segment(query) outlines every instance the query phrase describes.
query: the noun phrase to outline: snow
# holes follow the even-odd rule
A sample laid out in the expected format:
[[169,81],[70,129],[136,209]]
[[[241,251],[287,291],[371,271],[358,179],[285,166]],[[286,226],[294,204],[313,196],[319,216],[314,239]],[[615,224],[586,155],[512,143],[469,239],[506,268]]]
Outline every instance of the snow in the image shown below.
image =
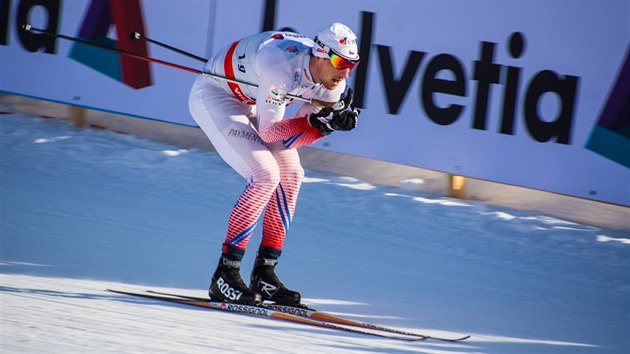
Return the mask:
[[[140,290],[150,288],[203,295],[218,259],[230,208],[244,187],[243,181],[213,152],[183,149],[108,131],[75,129],[65,122],[14,113],[0,105],[0,215],[1,247],[0,252],[0,353],[102,353],[157,352],[180,353],[205,352],[262,353],[555,353],[630,353],[630,233],[575,223],[531,212],[434,196],[413,187],[423,181],[407,181],[404,189],[369,184],[353,177],[308,171],[295,219],[277,271],[286,284],[301,291],[307,303],[320,309],[387,326],[434,335],[473,335],[466,343],[401,342],[277,321],[187,307],[110,293],[105,288]],[[247,277],[260,236],[258,229],[245,259],[243,275]]]

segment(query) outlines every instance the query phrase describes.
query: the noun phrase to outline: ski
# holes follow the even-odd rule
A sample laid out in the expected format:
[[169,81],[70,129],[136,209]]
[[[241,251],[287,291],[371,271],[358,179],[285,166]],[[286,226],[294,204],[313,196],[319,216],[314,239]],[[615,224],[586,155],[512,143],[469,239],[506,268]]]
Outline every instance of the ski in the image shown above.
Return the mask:
[[[390,333],[407,336],[416,337],[422,340],[434,340],[452,342],[458,342],[470,338],[470,335],[452,338],[426,335],[413,332],[405,331],[383,326],[353,320],[320,311],[310,308],[290,306],[274,304],[264,304],[265,307],[273,310],[292,315],[316,320],[326,322],[367,329]],[[191,300],[208,302],[211,300],[207,297],[185,295],[166,292],[153,290],[146,290],[150,293],[175,297]]]
[[110,292],[156,300],[203,308],[211,310],[216,310],[245,315],[263,318],[267,318],[303,324],[340,331],[373,336],[382,338],[412,342],[430,339],[430,337],[407,337],[391,335],[352,328],[293,315],[274,310],[264,306],[256,306],[207,301],[208,299],[201,300],[191,299],[153,294],[142,292],[130,291],[111,289],[106,289]]

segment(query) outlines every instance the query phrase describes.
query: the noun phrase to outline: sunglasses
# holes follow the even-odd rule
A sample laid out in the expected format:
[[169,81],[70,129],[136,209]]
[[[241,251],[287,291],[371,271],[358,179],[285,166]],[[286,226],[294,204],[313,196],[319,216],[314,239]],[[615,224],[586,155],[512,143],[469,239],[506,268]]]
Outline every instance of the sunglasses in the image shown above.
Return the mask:
[[338,55],[331,50],[329,52],[330,61],[333,67],[338,70],[343,70],[348,69],[352,70],[358,66],[359,62],[360,61],[352,61],[344,58]]

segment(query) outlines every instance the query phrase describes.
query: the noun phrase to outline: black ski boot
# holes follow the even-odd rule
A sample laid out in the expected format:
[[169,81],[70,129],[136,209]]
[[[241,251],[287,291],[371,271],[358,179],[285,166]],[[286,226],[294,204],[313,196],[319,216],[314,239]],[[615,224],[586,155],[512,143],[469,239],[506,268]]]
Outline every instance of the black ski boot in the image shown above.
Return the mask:
[[226,250],[228,251],[223,253],[219,261],[219,264],[212,278],[209,293],[210,299],[214,301],[243,304],[248,305],[260,305],[262,302],[261,296],[247,287],[240,275],[241,261],[245,251],[227,245]]
[[268,300],[281,305],[296,306],[300,306],[301,297],[300,293],[286,288],[276,275],[274,269],[277,264],[281,251],[272,248],[262,247],[259,250],[251,277],[250,286],[251,289],[261,295],[263,300]]

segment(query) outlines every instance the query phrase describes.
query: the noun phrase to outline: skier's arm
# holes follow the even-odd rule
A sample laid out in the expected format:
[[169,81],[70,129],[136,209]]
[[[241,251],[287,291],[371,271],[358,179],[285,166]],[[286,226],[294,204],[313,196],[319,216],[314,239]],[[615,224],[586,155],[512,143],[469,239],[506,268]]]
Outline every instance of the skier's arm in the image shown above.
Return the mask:
[[[256,99],[257,121],[258,133],[262,140],[268,143],[279,141],[283,141],[287,148],[295,148],[312,144],[328,134],[309,124],[309,118],[312,113],[318,112],[319,108],[307,103],[299,109],[295,117],[285,119],[285,96],[290,90],[294,80],[292,72],[283,67],[268,67],[261,71],[258,91]],[[339,93],[335,93],[337,97],[331,99],[335,101],[339,99]],[[330,100],[331,97],[324,97]]]
[[[325,136],[317,128],[310,125],[308,119],[312,112],[316,112],[317,108],[308,103],[303,105],[294,118],[284,118],[285,109],[283,92],[274,87],[269,90],[268,96],[257,98],[257,105],[258,133],[262,140],[268,143],[283,140],[287,147],[294,148],[311,144]],[[282,97],[276,99],[275,93]]]
[[350,130],[357,126],[358,111],[346,112],[352,101],[352,92],[351,88],[345,97],[341,97],[345,87],[345,81],[334,90],[325,90],[320,99],[330,102],[338,102],[331,108],[326,108],[322,110],[310,104],[304,104],[294,118],[284,118],[285,110],[285,97],[295,84],[295,75],[290,66],[281,65],[285,55],[271,48],[258,58],[261,60],[257,62],[259,73],[259,86],[256,99],[257,119],[257,129],[262,140],[268,143],[282,141],[287,148],[296,148],[301,146],[310,145],[335,130]]

